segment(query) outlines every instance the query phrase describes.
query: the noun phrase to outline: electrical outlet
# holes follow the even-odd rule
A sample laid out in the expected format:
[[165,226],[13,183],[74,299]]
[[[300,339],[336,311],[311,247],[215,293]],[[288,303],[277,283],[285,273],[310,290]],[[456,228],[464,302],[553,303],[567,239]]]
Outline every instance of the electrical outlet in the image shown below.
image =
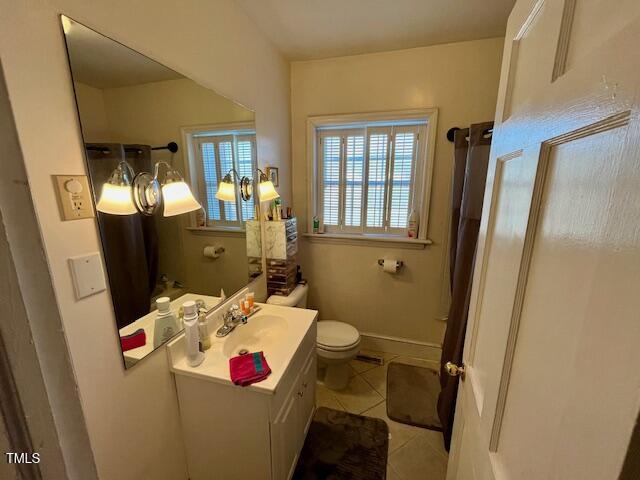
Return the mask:
[[92,195],[86,175],[53,175],[56,187],[58,200],[62,219],[66,221],[87,218],[91,218],[95,216],[93,208]]

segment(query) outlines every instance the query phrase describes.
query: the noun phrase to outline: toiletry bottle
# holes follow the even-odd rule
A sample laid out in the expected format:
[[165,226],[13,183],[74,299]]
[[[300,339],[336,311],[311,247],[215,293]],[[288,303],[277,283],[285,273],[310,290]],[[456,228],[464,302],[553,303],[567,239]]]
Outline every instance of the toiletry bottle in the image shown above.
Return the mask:
[[194,301],[188,301],[183,304],[186,348],[187,362],[192,368],[199,365],[204,361],[204,354],[199,349],[200,338],[199,337],[199,331],[197,307]]
[[195,213],[196,225],[199,227],[205,227],[206,225],[206,217],[204,213],[204,210],[197,210]]
[[419,217],[417,211],[413,208],[408,218],[408,238],[417,238],[419,222]]
[[315,234],[319,233],[319,218],[316,216],[314,216],[313,219],[313,233]]
[[248,302],[250,311],[253,310],[255,302],[255,296],[254,292],[248,292],[246,295],[246,299]]
[[248,304],[247,300],[241,299],[239,303],[240,310],[244,315],[248,315],[250,313],[247,308]]
[[157,310],[157,315],[155,321],[153,342],[154,348],[157,348],[177,334],[179,330],[179,326],[176,317],[170,308],[170,299],[167,297],[161,297],[156,300]]
[[211,346],[211,342],[208,330],[208,327],[206,319],[206,311],[201,311],[198,316],[198,321],[200,341],[203,351],[208,350]]

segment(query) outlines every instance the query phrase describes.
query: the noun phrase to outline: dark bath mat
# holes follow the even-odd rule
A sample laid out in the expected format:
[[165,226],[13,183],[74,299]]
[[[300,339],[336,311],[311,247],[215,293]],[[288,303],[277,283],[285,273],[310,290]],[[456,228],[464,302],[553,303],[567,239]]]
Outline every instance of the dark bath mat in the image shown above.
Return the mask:
[[411,425],[427,428],[433,430],[441,431],[442,427],[437,414],[437,401],[440,390],[438,372],[432,369],[395,362],[390,362],[388,366],[387,379],[387,414],[389,418],[395,421]]
[[384,480],[386,476],[388,445],[388,426],[383,420],[352,414],[323,407],[319,407],[316,411],[292,479],[299,480]]

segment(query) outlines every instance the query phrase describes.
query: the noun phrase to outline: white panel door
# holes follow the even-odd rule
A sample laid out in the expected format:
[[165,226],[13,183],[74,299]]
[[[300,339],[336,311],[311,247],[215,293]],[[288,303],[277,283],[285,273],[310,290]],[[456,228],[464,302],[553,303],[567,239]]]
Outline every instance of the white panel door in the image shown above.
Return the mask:
[[494,133],[464,353],[465,373],[460,385],[447,479],[452,480],[613,480],[618,478],[640,407],[640,50],[640,1],[606,2],[602,0],[519,0],[509,19]]

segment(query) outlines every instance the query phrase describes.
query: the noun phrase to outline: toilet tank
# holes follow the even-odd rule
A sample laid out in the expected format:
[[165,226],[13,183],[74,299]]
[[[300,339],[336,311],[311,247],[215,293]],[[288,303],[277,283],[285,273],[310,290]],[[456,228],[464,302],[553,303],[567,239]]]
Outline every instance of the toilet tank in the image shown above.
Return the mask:
[[288,296],[274,295],[268,297],[267,304],[303,308],[307,308],[308,284],[298,284],[292,292]]

